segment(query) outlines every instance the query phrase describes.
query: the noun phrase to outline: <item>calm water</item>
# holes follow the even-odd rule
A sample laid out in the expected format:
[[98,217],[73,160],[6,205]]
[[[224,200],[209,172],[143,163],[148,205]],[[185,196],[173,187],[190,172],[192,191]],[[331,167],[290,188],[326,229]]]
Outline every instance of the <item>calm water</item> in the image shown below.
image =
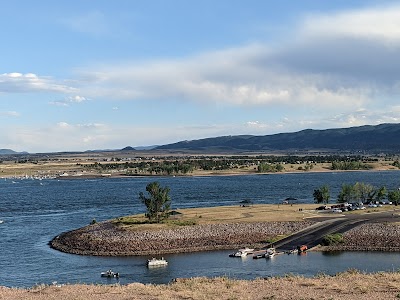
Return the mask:
[[118,281],[123,284],[135,281],[146,283],[165,283],[176,277],[212,276],[227,276],[246,279],[291,273],[311,276],[321,272],[331,274],[354,268],[368,272],[398,270],[400,266],[400,254],[392,253],[343,253],[336,255],[328,255],[320,253],[309,253],[304,256],[279,256],[270,261],[262,260],[228,258],[229,251],[219,251],[172,255],[165,255],[170,264],[166,268],[148,269],[145,265],[147,257],[91,257],[66,254],[50,249],[47,244],[52,238],[62,232],[86,225],[94,218],[101,221],[123,215],[145,212],[138,198],[139,191],[145,191],[146,184],[155,180],[171,188],[172,206],[175,208],[234,205],[245,199],[250,199],[257,203],[277,203],[288,197],[295,197],[302,203],[311,203],[313,190],[327,183],[331,189],[332,198],[335,199],[343,183],[365,182],[378,186],[385,185],[389,190],[400,187],[400,171],[381,172],[316,173],[207,177],[158,177],[87,180],[0,180],[0,220],[5,220],[0,226],[0,285],[26,287],[41,283],[50,283],[54,281],[61,283],[113,283],[116,279],[104,279],[99,276],[100,272],[111,268],[123,274]]

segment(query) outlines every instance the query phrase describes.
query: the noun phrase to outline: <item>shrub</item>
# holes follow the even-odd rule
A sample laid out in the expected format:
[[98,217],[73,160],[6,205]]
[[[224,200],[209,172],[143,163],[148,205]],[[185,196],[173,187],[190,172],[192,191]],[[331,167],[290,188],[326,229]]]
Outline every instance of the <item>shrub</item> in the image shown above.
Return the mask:
[[345,242],[344,241],[343,236],[341,233],[338,233],[334,234],[329,234],[323,237],[322,244],[322,245],[327,246],[333,245],[341,243]]

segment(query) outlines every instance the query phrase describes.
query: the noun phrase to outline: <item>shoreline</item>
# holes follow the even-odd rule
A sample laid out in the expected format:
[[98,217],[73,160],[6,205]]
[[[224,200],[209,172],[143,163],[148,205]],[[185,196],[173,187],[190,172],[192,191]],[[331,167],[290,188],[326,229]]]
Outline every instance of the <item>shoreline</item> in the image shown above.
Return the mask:
[[[371,169],[347,170],[333,170],[321,166],[307,171],[303,170],[290,169],[279,172],[260,172],[252,170],[238,171],[233,170],[225,171],[200,171],[198,170],[191,173],[183,174],[173,174],[169,175],[165,174],[131,174],[129,175],[121,173],[99,173],[63,175],[43,175],[44,178],[48,177],[59,180],[68,179],[90,179],[113,178],[130,178],[153,177],[194,177],[217,176],[231,176],[264,175],[272,175],[277,174],[281,175],[286,174],[325,173],[334,172],[332,173],[351,172],[371,172],[394,171],[399,171],[400,169],[389,165],[380,165]],[[40,177],[40,175],[28,176],[25,174],[16,175],[8,174],[2,174],[1,179],[31,179],[31,177]],[[62,171],[58,171],[59,174]]]
[[208,224],[187,226],[171,229],[132,231],[124,230],[116,226],[109,221],[90,225],[58,235],[49,242],[50,247],[63,252],[81,255],[108,256],[128,256],[151,255],[205,251],[237,249],[246,246],[260,248],[266,245],[269,239],[292,234],[314,223],[310,221],[268,222],[244,223],[216,224]]
[[[126,230],[108,221],[86,226],[81,228],[63,233],[53,238],[49,243],[51,248],[63,252],[80,255],[105,256],[133,256],[160,255],[164,254],[237,249],[246,246],[259,249],[283,237],[288,236],[316,223],[310,219],[301,221],[285,221],[263,222],[204,224],[152,230]],[[363,224],[343,233],[343,242],[335,245],[315,247],[311,250],[328,252],[343,251],[365,251],[400,252],[400,225],[396,223],[382,223],[375,223]]]

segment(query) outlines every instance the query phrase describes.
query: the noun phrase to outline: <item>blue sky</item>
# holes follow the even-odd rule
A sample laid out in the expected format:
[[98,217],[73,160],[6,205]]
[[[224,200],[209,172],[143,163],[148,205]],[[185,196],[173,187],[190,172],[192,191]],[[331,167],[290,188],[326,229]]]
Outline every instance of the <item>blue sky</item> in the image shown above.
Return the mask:
[[1,45],[0,52],[0,148],[34,152],[79,151],[94,149],[116,149],[131,146],[155,145],[215,136],[245,134],[262,135],[306,129],[324,129],[400,122],[400,5],[393,1],[282,1],[252,0],[186,1],[182,0],[112,1],[67,0],[2,1],[0,8]]

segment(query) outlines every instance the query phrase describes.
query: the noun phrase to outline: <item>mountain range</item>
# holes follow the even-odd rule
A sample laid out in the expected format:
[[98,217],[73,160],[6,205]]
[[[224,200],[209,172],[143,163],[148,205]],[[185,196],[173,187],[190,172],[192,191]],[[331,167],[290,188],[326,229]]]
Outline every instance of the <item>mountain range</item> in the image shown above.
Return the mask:
[[290,133],[283,133],[260,136],[248,135],[226,136],[186,141],[182,141],[157,147],[158,150],[182,150],[203,151],[207,150],[224,151],[330,151],[335,152],[339,151],[358,152],[400,152],[400,124],[381,124],[379,125],[368,125],[356,127],[333,129],[318,130],[308,129]]
[[[155,150],[176,152],[176,151],[225,153],[223,152],[284,152],[288,153],[299,152],[325,152],[376,153],[400,153],[400,124],[387,123],[378,125],[367,125],[356,127],[320,130],[308,129],[296,132],[257,136],[253,135],[234,135],[200,139],[188,141],[183,141],[159,146],[127,147],[117,150],[92,150],[89,152],[104,152],[151,151]],[[26,152],[17,152],[10,149],[0,149],[0,155],[8,155],[29,154]]]

